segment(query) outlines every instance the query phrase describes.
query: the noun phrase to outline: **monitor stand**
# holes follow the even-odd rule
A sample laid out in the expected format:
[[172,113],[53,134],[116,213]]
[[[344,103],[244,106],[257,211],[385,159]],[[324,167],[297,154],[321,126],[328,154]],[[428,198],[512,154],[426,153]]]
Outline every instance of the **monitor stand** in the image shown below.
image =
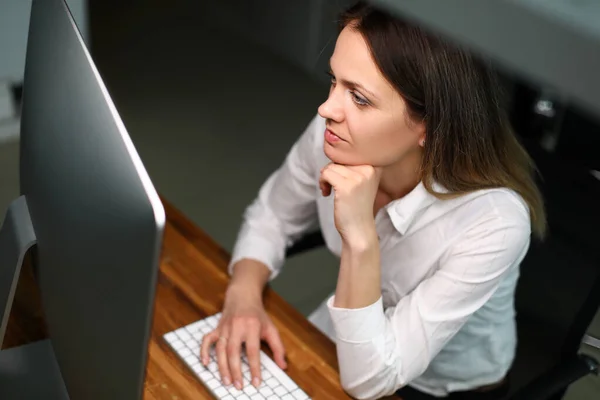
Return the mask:
[[70,400],[58,366],[51,343],[48,339],[0,351],[0,398],[10,400],[37,400],[41,399],[48,400]]
[[[65,385],[49,339],[0,351],[0,399],[39,400],[69,400]],[[4,222],[0,228],[0,347],[4,338],[25,254],[37,241],[31,220],[25,196],[21,196],[9,206]]]

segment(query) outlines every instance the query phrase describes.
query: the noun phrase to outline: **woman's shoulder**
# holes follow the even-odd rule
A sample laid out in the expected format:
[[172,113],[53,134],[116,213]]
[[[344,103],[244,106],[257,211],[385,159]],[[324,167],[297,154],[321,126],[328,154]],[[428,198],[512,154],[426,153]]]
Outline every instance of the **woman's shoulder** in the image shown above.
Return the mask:
[[498,229],[502,227],[516,228],[526,232],[530,232],[531,222],[529,208],[520,194],[508,188],[500,187],[496,188],[481,189],[446,200],[439,200],[438,207],[449,210],[451,224],[460,230],[482,229]]

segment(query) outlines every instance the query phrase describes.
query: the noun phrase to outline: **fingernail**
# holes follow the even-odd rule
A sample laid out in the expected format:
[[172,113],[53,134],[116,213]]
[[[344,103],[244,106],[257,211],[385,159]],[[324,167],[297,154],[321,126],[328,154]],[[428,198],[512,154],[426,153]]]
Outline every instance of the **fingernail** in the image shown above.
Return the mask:
[[231,382],[230,378],[226,376],[227,377],[224,377],[223,381],[224,385],[228,386],[232,383]]
[[254,377],[252,381],[253,386],[257,387],[260,386],[260,379],[258,377]]
[[242,389],[242,385],[240,381],[235,381],[234,386],[239,390],[241,390]]
[[203,359],[202,361],[205,366],[207,366],[209,361],[208,358],[203,358]]

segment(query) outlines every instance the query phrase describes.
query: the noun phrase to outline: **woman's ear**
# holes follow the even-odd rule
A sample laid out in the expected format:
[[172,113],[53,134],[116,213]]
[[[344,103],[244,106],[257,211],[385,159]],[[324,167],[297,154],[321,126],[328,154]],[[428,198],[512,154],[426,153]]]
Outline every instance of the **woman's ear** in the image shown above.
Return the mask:
[[426,138],[426,127],[424,122],[420,122],[417,128],[418,129],[419,139],[419,146],[423,148],[425,146]]

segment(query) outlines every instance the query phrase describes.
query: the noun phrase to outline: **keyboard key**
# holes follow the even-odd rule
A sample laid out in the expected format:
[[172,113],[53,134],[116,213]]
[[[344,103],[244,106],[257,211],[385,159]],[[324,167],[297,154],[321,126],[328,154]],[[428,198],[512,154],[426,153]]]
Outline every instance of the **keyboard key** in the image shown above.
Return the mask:
[[191,338],[189,334],[184,328],[181,328],[174,332],[176,332],[180,339],[185,342]]
[[195,322],[189,325],[194,332],[197,332],[199,329],[203,324],[203,320],[202,320]]
[[257,393],[257,394],[251,396],[251,400],[265,400],[265,399],[261,394]]
[[208,365],[209,372],[210,371],[216,373],[218,371],[218,367],[217,363],[213,362]]
[[245,394],[240,395],[237,399],[238,400],[250,400],[250,397]]
[[177,335],[173,332],[167,333],[164,337],[167,342],[171,343],[177,340],[178,340]]
[[267,379],[273,376],[272,375],[266,368],[265,369],[264,367],[262,374],[263,379]]
[[289,394],[287,394],[283,396],[282,399],[283,400],[295,400],[293,396]]
[[191,367],[194,372],[199,373],[203,372],[205,371],[205,367],[201,364],[199,363],[197,364],[196,364]]
[[266,386],[259,389],[259,393],[266,397],[270,396],[274,393],[271,387]]
[[267,400],[279,400],[279,397],[275,396],[277,395],[273,395],[269,397],[268,396]]
[[257,389],[260,393],[260,390],[267,387],[267,386],[264,380],[261,380],[261,382]]
[[185,330],[188,335],[192,336],[195,331],[194,332],[191,328],[191,326],[184,326],[183,329]]
[[232,395],[228,395],[226,396],[221,400],[235,400],[235,399]]
[[203,371],[199,373],[200,378],[204,381],[208,381],[214,378],[214,376],[211,372],[207,371]]
[[288,391],[282,386],[278,386],[274,388],[275,395],[282,396],[288,393]]
[[199,364],[199,358],[196,356],[191,354],[186,357],[185,356],[185,361],[188,365],[192,366],[198,364]]
[[186,347],[182,348],[178,352],[180,356],[184,358],[192,354],[190,349]]
[[187,347],[191,349],[199,344],[198,343],[198,342],[192,338],[191,338],[186,341],[186,343]]
[[178,351],[186,346],[184,344],[182,341],[178,340],[175,340],[177,341],[171,343],[171,345],[174,349]]
[[210,325],[205,325],[200,328],[200,333],[201,331],[203,335],[206,334],[207,334],[214,330],[213,329]]
[[279,386],[279,382],[274,378],[272,377],[268,379],[265,382],[268,387],[274,388],[278,386]]
[[206,321],[209,326],[214,329],[215,328],[216,328],[218,321],[216,317],[214,316],[212,317],[208,317]]
[[239,390],[233,386],[229,388],[229,393],[235,397],[236,399],[241,395],[244,393],[240,390]]
[[293,380],[270,359],[265,353],[261,352],[260,355],[261,363],[265,365],[266,368],[270,370],[274,377],[290,392],[294,390],[298,387]]
[[217,388],[214,391],[215,395],[219,397],[223,397],[224,396],[229,393],[228,392],[226,388],[222,386]]
[[253,395],[257,393],[257,391],[255,387],[251,385],[247,385],[243,390],[247,395]]
[[214,390],[215,389],[220,386],[221,386],[221,382],[216,379],[212,378],[214,379],[209,380],[206,384],[209,388]]

